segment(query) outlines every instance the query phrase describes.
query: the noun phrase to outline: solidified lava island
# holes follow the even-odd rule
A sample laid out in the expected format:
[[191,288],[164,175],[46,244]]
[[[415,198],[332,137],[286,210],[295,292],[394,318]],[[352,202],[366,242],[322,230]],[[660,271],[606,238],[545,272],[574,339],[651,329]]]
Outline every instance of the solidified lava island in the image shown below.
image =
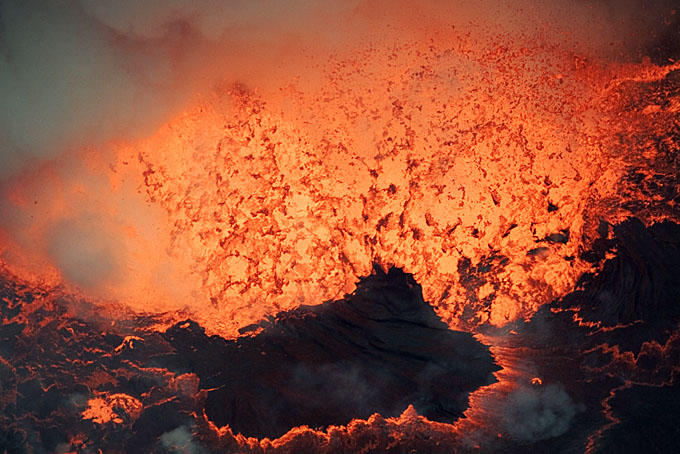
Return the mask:
[[4,0],[0,2],[0,336],[0,454],[237,454],[680,453],[680,4],[677,0],[581,1],[416,0],[270,1]]
[[392,268],[386,273],[378,268],[375,273],[361,280],[355,292],[342,300],[315,306],[304,306],[294,311],[278,314],[275,321],[260,324],[258,334],[235,341],[207,337],[196,323],[186,322],[169,329],[164,336],[177,353],[176,360],[200,378],[199,388],[208,390],[205,404],[206,417],[218,426],[228,425],[233,431],[247,436],[277,438],[297,426],[324,428],[330,425],[345,425],[355,418],[367,419],[376,412],[388,418],[398,416],[411,404],[419,414],[435,421],[451,423],[461,416],[467,405],[467,394],[495,380],[492,374],[498,369],[487,349],[468,333],[451,331],[423,300],[419,286],[411,276]]

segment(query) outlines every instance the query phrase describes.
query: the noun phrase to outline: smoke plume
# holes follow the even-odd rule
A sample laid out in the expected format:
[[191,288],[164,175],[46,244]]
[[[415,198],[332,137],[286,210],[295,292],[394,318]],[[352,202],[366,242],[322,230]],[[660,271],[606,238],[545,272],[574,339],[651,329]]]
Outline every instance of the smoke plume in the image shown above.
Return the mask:
[[193,434],[186,425],[181,425],[171,431],[164,433],[160,436],[160,441],[165,453],[172,454],[200,454],[205,453],[204,449],[194,438]]

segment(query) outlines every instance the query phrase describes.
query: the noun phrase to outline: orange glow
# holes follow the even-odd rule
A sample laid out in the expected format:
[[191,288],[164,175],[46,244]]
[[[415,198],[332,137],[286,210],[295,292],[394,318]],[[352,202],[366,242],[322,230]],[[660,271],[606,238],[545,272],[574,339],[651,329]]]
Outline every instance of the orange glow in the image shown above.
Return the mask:
[[[518,442],[504,424],[503,405],[526,392],[540,394],[559,384],[548,368],[539,369],[534,362],[544,352],[555,366],[570,358],[557,348],[542,352],[538,337],[523,344],[513,340],[526,335],[522,327],[540,308],[574,290],[580,277],[602,265],[584,259],[599,236],[613,238],[613,226],[632,215],[625,202],[632,200],[645,206],[633,214],[647,225],[668,218],[680,222],[676,193],[668,199],[627,181],[631,171],[662,188],[653,167],[662,154],[680,156],[677,141],[680,95],[640,96],[640,83],[660,82],[680,64],[617,63],[584,45],[549,24],[524,32],[524,25],[479,9],[481,26],[451,26],[449,11],[437,21],[411,14],[418,2],[408,0],[380,19],[390,2],[360,2],[361,25],[343,24],[346,39],[325,38],[307,48],[305,39],[287,38],[271,47],[268,39],[242,46],[226,42],[198,49],[202,35],[181,43],[181,49],[197,47],[196,55],[183,62],[166,105],[140,110],[138,127],[97,148],[74,148],[41,161],[0,182],[0,273],[32,290],[14,322],[27,324],[23,335],[55,321],[32,314],[42,308],[65,305],[74,320],[96,320],[92,327],[106,337],[108,365],[76,377],[88,400],[73,402],[85,428],[128,430],[156,400],[182,402],[183,430],[228,452],[346,452],[403,450],[411,438],[447,449],[480,452]],[[470,393],[465,415],[449,424],[430,421],[410,406],[397,417],[373,416],[330,427],[294,427],[277,439],[247,437],[212,422],[204,412],[212,379],[200,378],[193,361],[172,353],[167,327],[190,318],[209,334],[231,339],[261,333],[252,325],[298,307],[341,298],[377,266],[400,268],[413,275],[433,309],[451,329],[467,331],[488,347],[498,367],[494,382]],[[664,343],[645,341],[637,354],[597,339],[581,354],[607,356],[607,361],[580,361],[579,387],[593,377],[621,378],[607,396],[604,392],[587,411],[601,410],[607,422],[588,436],[586,450],[595,453],[606,431],[618,423],[615,393],[634,385],[666,386],[679,374],[680,335],[674,334]],[[592,321],[579,308],[553,305],[549,316],[564,315],[589,336],[636,325]],[[148,391],[130,390],[129,367],[154,377]],[[71,452],[88,452],[94,440],[72,436]],[[141,110],[156,111],[163,122],[143,121]],[[77,144],[87,143],[88,131],[79,132]],[[510,22],[491,34],[494,22]],[[615,250],[606,250],[601,257],[615,258]],[[163,123],[148,136],[140,133]]]
[[128,395],[120,394],[103,395],[99,397],[95,397],[89,400],[87,409],[83,411],[82,415],[83,419],[88,419],[98,424],[114,423],[115,424],[126,424],[131,422],[140,416],[143,406],[138,400]]
[[[670,71],[649,65],[604,65],[528,37],[496,38],[483,45],[463,33],[437,31],[430,40],[368,44],[328,59],[317,78],[292,80],[275,93],[238,86],[201,98],[144,142],[110,144],[111,152],[84,150],[71,152],[79,159],[52,162],[12,180],[3,189],[11,218],[0,231],[0,252],[10,270],[22,278],[64,288],[102,302],[121,301],[137,312],[180,312],[198,321],[210,332],[236,338],[239,328],[301,304],[316,304],[352,291],[359,276],[368,274],[374,262],[412,272],[438,313],[452,328],[472,329],[486,323],[496,326],[531,316],[540,306],[569,291],[591,265],[577,258],[602,218],[613,222],[627,215],[607,202],[616,196],[626,164],[615,135],[631,125],[623,121],[613,96],[624,80],[655,80]],[[477,273],[477,280],[464,282],[468,273]],[[642,116],[660,115],[648,107]]]
[[396,448],[405,434],[416,433],[422,433],[427,434],[429,440],[434,440],[441,446],[452,445],[453,440],[458,440],[459,435],[452,425],[434,422],[417,414],[413,406],[408,406],[399,417],[391,418],[384,418],[376,413],[366,420],[358,419],[353,420],[345,426],[330,426],[325,430],[318,430],[304,426],[291,429],[288,433],[275,440],[250,438],[245,437],[239,434],[233,434],[228,426],[213,429],[223,443],[233,449],[248,449],[254,451],[262,449],[268,452],[292,452],[313,445],[321,452],[333,452],[333,446],[344,445],[351,446],[363,438],[374,439],[376,444],[383,443],[383,449]]

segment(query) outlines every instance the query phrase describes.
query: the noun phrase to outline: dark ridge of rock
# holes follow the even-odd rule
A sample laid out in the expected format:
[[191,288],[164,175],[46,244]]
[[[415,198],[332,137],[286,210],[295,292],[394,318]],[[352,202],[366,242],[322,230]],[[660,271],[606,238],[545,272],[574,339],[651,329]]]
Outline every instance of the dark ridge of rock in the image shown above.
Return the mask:
[[453,422],[466,409],[468,393],[493,381],[492,373],[497,370],[488,349],[467,333],[449,330],[422,297],[421,288],[411,276],[395,268],[387,273],[377,268],[372,275],[362,279],[355,292],[341,300],[314,306],[302,306],[296,310],[279,314],[275,320],[262,323],[260,334],[233,341],[205,336],[203,330],[192,322],[179,323],[167,331],[166,339],[201,379],[200,387],[208,390],[205,412],[209,419],[219,426],[229,425],[235,433],[258,437],[279,437],[295,426],[325,427],[331,425],[343,425],[355,418],[367,418],[376,412],[385,417],[398,416],[411,403],[420,414],[436,421]]
[[599,323],[602,327],[613,327],[623,325],[637,326],[638,331],[645,331],[644,336],[641,332],[636,337],[663,342],[675,328],[680,312],[680,280],[677,275],[680,268],[680,225],[668,221],[655,224],[648,228],[638,219],[633,218],[613,227],[614,237],[610,242],[615,256],[605,262],[598,274],[584,276],[579,283],[579,289],[564,297],[559,306],[577,308],[580,316],[587,322]]

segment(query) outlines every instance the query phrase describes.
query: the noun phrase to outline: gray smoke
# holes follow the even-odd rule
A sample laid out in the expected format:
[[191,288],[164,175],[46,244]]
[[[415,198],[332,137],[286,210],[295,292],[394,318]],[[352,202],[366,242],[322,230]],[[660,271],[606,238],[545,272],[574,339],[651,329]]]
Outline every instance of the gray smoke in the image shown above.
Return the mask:
[[160,441],[163,448],[170,454],[201,454],[205,452],[205,450],[194,438],[192,431],[186,425],[182,425],[168,432],[164,433],[160,436]]
[[502,404],[500,410],[500,424],[505,433],[518,440],[525,442],[530,442],[552,438],[563,434],[568,430],[573,419],[578,412],[582,410],[582,406],[575,403],[560,384],[550,384],[545,386],[527,387],[522,387],[512,392]]
[[130,139],[148,134],[171,114],[185,105],[190,96],[209,89],[221,79],[255,78],[269,63],[271,71],[281,60],[287,46],[292,46],[304,29],[305,42],[311,43],[308,36],[332,40],[335,32],[325,18],[352,6],[352,2],[344,2],[341,7],[318,7],[316,2],[305,0],[252,2],[244,0],[219,1],[215,0],[122,1],[90,0],[6,0],[0,3],[0,146],[3,162],[0,177],[6,176],[40,158],[49,157],[70,148],[102,144],[111,139]]

